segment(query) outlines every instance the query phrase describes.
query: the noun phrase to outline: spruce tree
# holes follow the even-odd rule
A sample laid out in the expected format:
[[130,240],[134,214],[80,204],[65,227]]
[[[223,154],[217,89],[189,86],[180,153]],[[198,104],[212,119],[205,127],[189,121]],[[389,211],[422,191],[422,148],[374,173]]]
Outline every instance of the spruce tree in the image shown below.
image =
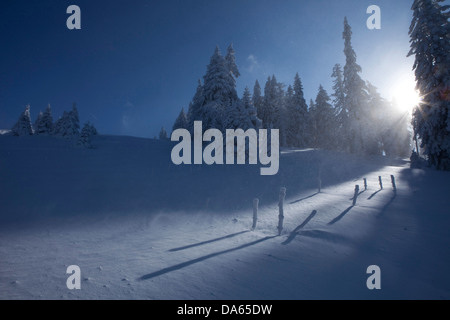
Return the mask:
[[21,136],[32,135],[34,134],[34,130],[32,126],[31,118],[30,113],[30,105],[27,105],[24,111],[20,116],[17,122],[13,127],[11,131],[14,136]]
[[255,84],[253,90],[253,92],[252,101],[255,108],[256,108],[258,117],[261,118],[263,102],[263,99],[260,85],[257,79],[255,82]]
[[343,79],[342,69],[340,64],[336,64],[333,68],[332,76],[333,80],[333,92],[332,96],[333,98],[334,112],[336,120],[336,132],[335,149],[349,152],[349,147],[347,143],[346,143],[349,139],[348,128],[349,130],[348,111],[345,106],[345,95]]
[[301,79],[297,72],[294,79],[293,89],[293,93],[290,111],[288,111],[290,125],[289,125],[293,140],[291,140],[294,146],[303,148],[307,147],[309,139],[310,139],[309,134],[308,125],[309,121],[308,108],[304,96],[303,87]]
[[326,149],[331,149],[335,144],[335,136],[336,136],[334,111],[332,106],[330,103],[330,98],[328,94],[324,88],[320,85],[316,99],[315,104],[315,108],[313,114],[314,115],[315,131],[314,135],[315,137],[315,147]]
[[411,48],[408,56],[415,55],[415,62],[413,66],[416,79],[416,88],[422,97],[422,101],[413,113],[414,130],[421,142],[421,147],[425,150],[425,154],[430,165],[441,170],[450,170],[450,90],[450,26],[449,22],[450,14],[450,6],[440,4],[444,0],[415,0],[412,6],[413,16],[409,32]]
[[361,78],[359,74],[363,71],[356,61],[356,54],[352,46],[351,41],[352,33],[350,25],[348,23],[347,18],[344,19],[344,27],[343,38],[345,43],[344,50],[346,58],[346,62],[343,73],[344,79],[343,78],[345,97],[345,107],[348,111],[349,122],[348,135],[348,143],[350,152],[355,153],[365,153],[365,141],[367,140],[365,128],[367,101],[367,95],[365,82]]
[[227,54],[225,58],[225,60],[228,70],[229,70],[233,77],[237,79],[240,75],[240,73],[236,64],[235,57],[235,52],[232,44],[230,44],[227,50]]
[[82,146],[86,148],[92,148],[91,139],[92,136],[94,131],[93,128],[93,126],[88,122],[89,123],[85,123],[82,129],[78,139],[77,141],[77,145]]
[[182,108],[180,112],[180,113],[175,121],[173,126],[172,128],[172,132],[178,129],[188,129],[188,122],[186,114],[184,111],[184,108]]
[[43,117],[43,113],[44,112],[40,111],[36,120],[35,119],[34,127],[35,133],[33,134],[39,135],[41,130],[41,125]]
[[203,92],[203,86],[200,80],[198,80],[198,84],[197,87],[196,92],[189,106],[187,118],[188,118],[188,128],[192,136],[193,134],[194,122],[197,121],[203,121],[205,116],[204,113],[203,106],[204,108],[205,98]]
[[224,57],[220,54],[220,50],[217,46],[211,59],[204,77],[203,94],[205,99],[203,125],[204,130],[211,128],[225,129],[227,125],[225,118],[225,115],[229,107],[239,99],[235,88],[236,84],[232,72],[229,70],[228,65]]
[[159,140],[168,140],[168,135],[165,129],[163,128],[165,127],[162,127],[159,134]]

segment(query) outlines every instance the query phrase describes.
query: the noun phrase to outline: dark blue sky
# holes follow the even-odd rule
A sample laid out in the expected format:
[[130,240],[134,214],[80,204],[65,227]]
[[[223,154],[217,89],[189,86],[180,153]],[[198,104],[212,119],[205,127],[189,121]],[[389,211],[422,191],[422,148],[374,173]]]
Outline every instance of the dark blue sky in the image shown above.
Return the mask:
[[[202,78],[217,44],[224,54],[230,41],[234,45],[238,67],[242,75],[237,82],[239,96],[247,85],[251,90],[257,78],[263,88],[266,78],[272,74],[287,85],[292,83],[296,72],[301,75],[307,100],[315,97],[320,83],[331,93],[331,74],[334,63],[344,63],[342,32],[344,16],[347,16],[353,31],[353,44],[363,71],[363,78],[372,82],[388,99],[396,82],[413,77],[411,70],[413,58],[406,59],[409,48],[408,30],[412,15],[410,8],[412,0],[222,0],[169,0],[161,1],[139,0],[121,1],[63,0],[45,1],[1,0],[0,8],[0,129],[11,128],[26,104],[30,103],[33,122],[40,110],[44,110],[49,102],[52,106],[54,118],[58,117],[76,101],[82,122],[89,121],[94,122],[100,133],[132,135],[150,137],[157,135],[162,125],[170,129],[181,108],[187,107],[194,94],[198,79]],[[370,30],[366,28],[367,7],[374,4],[380,6],[382,15],[382,30]],[[66,8],[74,3],[81,8],[81,30],[68,30]]]

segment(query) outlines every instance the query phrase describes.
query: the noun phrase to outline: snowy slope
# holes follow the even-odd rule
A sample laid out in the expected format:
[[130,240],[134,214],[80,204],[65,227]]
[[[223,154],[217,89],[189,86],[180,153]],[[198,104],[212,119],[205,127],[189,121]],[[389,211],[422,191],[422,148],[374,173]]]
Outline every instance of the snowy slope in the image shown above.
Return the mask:
[[[315,150],[283,150],[279,175],[271,177],[259,175],[259,166],[174,166],[170,161],[171,143],[130,137],[98,136],[94,142],[96,149],[91,150],[73,147],[67,140],[48,137],[23,137],[0,136],[0,299],[419,299],[450,299],[450,251],[448,196],[450,190],[449,173],[408,169],[406,162],[377,158],[358,158],[347,155]],[[278,192],[281,185],[287,188],[284,228],[281,236],[277,236]],[[66,268],[74,264],[80,266],[82,274],[82,290],[68,290]],[[382,290],[368,291],[366,268],[371,265],[380,265]],[[360,194],[356,206],[351,207],[354,185],[362,183],[362,177],[368,178],[369,188]],[[249,231],[252,223],[252,201],[257,196],[260,200],[259,222],[256,231]],[[390,174],[396,175],[398,192],[394,193],[390,184]],[[320,171],[323,192],[317,194],[317,179]],[[383,176],[385,188],[379,191],[378,176]]]

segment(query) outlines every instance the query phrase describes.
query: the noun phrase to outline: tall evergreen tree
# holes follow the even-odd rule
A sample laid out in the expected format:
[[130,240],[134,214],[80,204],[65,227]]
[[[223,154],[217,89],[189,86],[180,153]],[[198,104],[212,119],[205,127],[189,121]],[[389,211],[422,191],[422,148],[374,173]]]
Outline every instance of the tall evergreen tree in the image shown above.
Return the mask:
[[235,80],[231,71],[224,57],[222,56],[218,47],[216,47],[215,51],[210,60],[204,79],[203,92],[205,100],[204,111],[203,128],[206,130],[212,128],[225,129],[227,125],[226,123],[225,116],[228,108],[238,100]]
[[293,142],[296,147],[306,147],[310,139],[308,125],[309,127],[309,122],[308,107],[305,100],[304,96],[303,87],[300,76],[297,72],[294,79],[293,89],[293,93],[291,107],[290,112],[288,112],[290,124],[289,127],[292,134]]
[[345,93],[343,79],[342,69],[340,64],[336,64],[333,68],[332,76],[333,80],[333,93],[332,95],[333,99],[334,111],[336,119],[336,134],[335,149],[349,152],[349,147],[347,142],[349,139],[348,129],[349,127],[348,115],[348,111],[345,106]]
[[40,112],[37,119],[36,118],[35,127],[35,133],[41,135],[49,135],[52,133],[53,129],[53,121],[50,104],[49,104],[44,112]]
[[188,129],[188,120],[185,112],[183,107],[180,112],[180,113],[175,121],[173,126],[172,128],[172,132],[178,129]]
[[[382,132],[385,131],[385,127],[390,125],[388,123],[395,117],[392,113],[390,118],[386,116],[392,112],[391,106],[383,99],[374,85],[367,81],[367,95],[368,93],[367,109],[365,125],[366,138],[365,145],[365,153],[372,155],[381,155],[383,152],[383,143]],[[399,132],[406,128],[396,127]]]
[[320,85],[318,93],[316,99],[315,104],[315,108],[313,114],[314,115],[315,131],[314,135],[315,137],[315,147],[326,149],[332,149],[335,144],[335,138],[336,134],[335,125],[335,117],[333,108],[329,101],[331,100],[325,89]]
[[345,107],[348,111],[349,121],[349,128],[348,143],[350,152],[357,153],[365,153],[365,141],[367,140],[365,128],[367,101],[367,95],[365,82],[361,78],[359,74],[363,71],[356,61],[356,54],[352,46],[351,41],[352,33],[350,25],[348,23],[347,18],[344,19],[344,27],[343,38],[345,43],[344,47],[344,51],[346,58],[346,62],[343,73],[344,77],[343,81],[345,94]]
[[193,134],[194,122],[197,121],[203,121],[205,116],[204,113],[203,106],[204,108],[205,101],[203,86],[200,80],[198,80],[198,84],[197,87],[196,92],[189,106],[187,118],[188,118],[188,127],[191,134],[192,135]]
[[258,115],[262,122],[263,128],[268,129],[272,128],[276,128],[281,129],[282,124],[281,123],[280,111],[284,105],[284,95],[283,84],[279,83],[273,74],[272,77],[268,77],[264,90],[264,96],[261,109],[261,114]]
[[79,135],[79,119],[78,112],[75,102],[70,112],[64,111],[63,115],[58,120],[55,124],[53,128],[53,134],[59,136],[66,137],[70,138]]
[[168,139],[168,135],[165,129],[163,128],[165,127],[162,127],[159,134],[159,140],[166,140]]
[[89,123],[85,123],[82,129],[78,139],[77,141],[77,145],[87,148],[92,148],[91,139],[92,136],[94,131],[93,130],[93,126],[88,122]]
[[450,170],[450,94],[450,47],[450,6],[440,4],[444,0],[415,0],[412,6],[413,16],[409,32],[411,48],[408,56],[415,55],[415,62],[413,66],[416,79],[416,88],[420,93],[422,101],[413,113],[414,130],[421,140],[421,147],[425,150],[425,154],[430,165],[440,170]]
[[233,77],[237,79],[240,75],[235,59],[235,52],[232,44],[230,44],[227,50],[227,54],[225,58],[225,61],[228,69],[231,73]]
[[43,118],[43,113],[44,112],[40,111],[36,120],[35,121],[34,126],[34,130],[35,130],[34,134],[38,135],[40,134],[42,118]]
[[244,91],[242,100],[236,101],[231,107],[227,115],[228,125],[227,129],[240,129],[244,130],[253,129],[257,129],[261,128],[261,120],[257,116],[256,108],[254,108],[252,101],[250,92],[247,86]]
[[77,108],[75,103],[73,103],[72,109],[69,113],[69,119],[70,123],[69,130],[70,130],[69,135],[78,135],[80,132],[79,116]]
[[261,118],[263,102],[263,99],[260,85],[257,79],[255,82],[255,84],[253,90],[253,92],[252,101],[255,108],[256,108],[258,117]]
[[309,119],[307,128],[308,130],[308,146],[315,148],[319,147],[318,146],[317,127],[317,122],[318,116],[316,116],[317,112],[316,104],[315,103],[313,99],[310,99],[309,107],[308,111]]
[[14,136],[19,136],[32,135],[34,134],[34,130],[32,126],[31,118],[30,113],[30,105],[27,105],[24,111],[20,116],[17,122],[13,127],[11,131]]

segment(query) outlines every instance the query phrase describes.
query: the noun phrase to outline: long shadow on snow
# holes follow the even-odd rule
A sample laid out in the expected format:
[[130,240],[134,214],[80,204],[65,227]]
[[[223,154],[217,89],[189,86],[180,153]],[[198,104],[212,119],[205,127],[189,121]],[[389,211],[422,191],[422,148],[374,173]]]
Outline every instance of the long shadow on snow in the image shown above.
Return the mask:
[[372,194],[367,200],[370,200],[376,195],[384,189],[381,189],[377,191]]
[[294,204],[305,200],[313,197],[319,194],[319,192],[317,192],[311,195],[297,200],[290,202],[290,204]]
[[306,218],[304,222],[291,232],[290,235],[287,240],[282,243],[284,245],[286,245],[293,241],[300,230],[306,226],[306,225],[317,213],[316,209],[315,211],[314,209],[311,214]]
[[349,207],[345,210],[338,216],[328,223],[328,225],[332,225],[341,220],[354,206],[353,205]]
[[173,252],[178,251],[179,251],[195,247],[211,243],[222,240],[231,238],[251,231],[247,230],[245,231],[243,231],[232,234],[217,238],[201,242],[185,246],[171,249],[167,251]]
[[325,240],[331,242],[335,244],[338,243],[342,243],[351,244],[352,242],[350,239],[344,236],[321,230],[305,230],[298,233],[301,236],[309,237],[314,238]]
[[389,206],[393,203],[397,196],[397,194],[394,190],[394,194],[393,197],[388,201],[389,202],[385,204],[387,205],[384,205],[380,212],[377,216],[377,218],[379,218],[384,215]]
[[178,270],[196,263],[221,255],[249,247],[265,241],[277,237],[275,236],[267,236],[267,237],[248,243],[242,245],[237,247],[225,250],[210,254],[194,259],[169,267],[160,270],[152,273],[147,274],[137,279],[137,280],[141,281],[146,280],[174,271]]

